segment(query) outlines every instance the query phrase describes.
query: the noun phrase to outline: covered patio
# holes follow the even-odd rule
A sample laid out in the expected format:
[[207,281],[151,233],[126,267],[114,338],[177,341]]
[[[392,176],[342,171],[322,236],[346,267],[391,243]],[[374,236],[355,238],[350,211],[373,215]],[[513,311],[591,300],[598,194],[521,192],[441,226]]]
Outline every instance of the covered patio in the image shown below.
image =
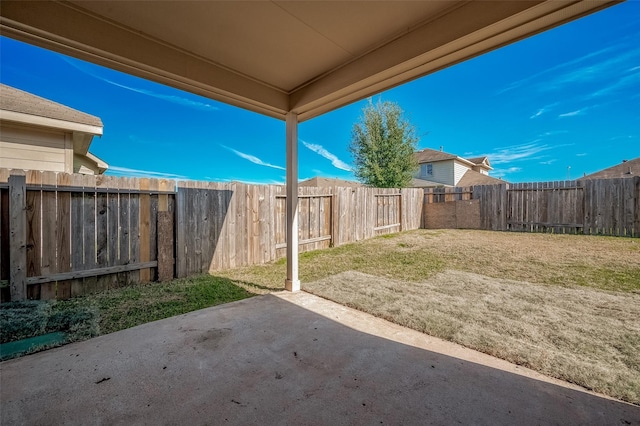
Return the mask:
[[3,424],[363,424],[640,424],[639,407],[613,400],[480,353],[390,323],[300,291],[298,275],[298,141],[297,124],[340,107],[612,5],[618,1],[554,1],[548,0],[477,2],[473,1],[306,2],[94,1],[5,1],[0,9],[0,34],[286,121],[287,163],[287,292],[262,296],[162,320],[0,364]]
[[[0,11],[0,30],[3,35],[286,121],[287,173],[287,264],[286,289],[299,291],[298,266],[298,142],[297,131],[298,123],[465,60],[605,8],[619,2],[608,0],[578,1],[555,1],[547,0],[482,2],[454,0],[433,1],[309,2],[265,2],[133,1],[73,1],[3,1]],[[25,277],[15,277],[13,285],[21,285]]]

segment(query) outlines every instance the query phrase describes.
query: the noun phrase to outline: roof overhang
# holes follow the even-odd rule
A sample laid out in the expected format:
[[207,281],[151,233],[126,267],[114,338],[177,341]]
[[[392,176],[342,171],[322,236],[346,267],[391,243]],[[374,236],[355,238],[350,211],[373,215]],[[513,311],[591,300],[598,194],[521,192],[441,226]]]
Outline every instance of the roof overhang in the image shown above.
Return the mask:
[[12,122],[27,125],[43,127],[66,131],[67,132],[77,132],[93,136],[101,136],[103,133],[103,127],[63,120],[29,114],[7,110],[0,110],[0,120]]
[[7,1],[0,7],[0,30],[3,35],[280,119],[288,112],[294,112],[303,121],[409,81],[612,5],[619,2],[610,0],[568,1],[547,0],[497,1],[489,2],[446,0],[442,1],[288,2],[271,1],[237,2],[164,1],[151,4],[145,1]]
[[107,170],[109,166],[106,162],[95,155],[89,152],[87,152],[85,156],[89,159],[94,162],[99,171],[100,174],[102,174]]

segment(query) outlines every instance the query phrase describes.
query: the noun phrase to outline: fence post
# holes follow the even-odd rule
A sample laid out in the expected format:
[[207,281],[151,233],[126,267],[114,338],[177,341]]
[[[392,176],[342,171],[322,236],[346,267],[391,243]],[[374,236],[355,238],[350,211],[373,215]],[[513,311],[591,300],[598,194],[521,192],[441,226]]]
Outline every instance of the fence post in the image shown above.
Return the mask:
[[178,183],[175,198],[175,225],[176,237],[175,260],[175,274],[177,278],[182,278],[187,277],[185,253],[185,216],[186,208],[185,201],[186,191],[187,193],[186,185]]
[[331,234],[330,247],[335,247],[336,235],[336,227],[335,223],[336,219],[336,215],[335,211],[336,205],[336,199],[337,195],[336,186],[331,189],[330,208],[330,232]]
[[10,295],[12,301],[25,300],[27,294],[26,289],[27,250],[26,243],[27,236],[26,225],[26,175],[12,175],[8,177],[9,191],[9,250],[10,274],[9,278],[10,284]]
[[404,222],[402,205],[403,197],[402,189],[399,189],[399,198],[398,202],[399,204],[398,209],[399,223],[400,223],[399,227],[399,231],[402,232],[403,230],[403,222]]

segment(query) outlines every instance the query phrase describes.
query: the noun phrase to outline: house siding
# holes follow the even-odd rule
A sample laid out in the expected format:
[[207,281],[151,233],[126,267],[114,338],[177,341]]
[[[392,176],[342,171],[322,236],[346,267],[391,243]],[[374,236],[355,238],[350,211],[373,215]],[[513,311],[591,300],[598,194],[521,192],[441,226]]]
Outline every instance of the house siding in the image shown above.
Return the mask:
[[0,168],[6,168],[63,172],[72,172],[72,165],[73,157],[71,139],[62,132],[31,129],[17,126],[13,126],[2,123],[0,127]]
[[454,172],[453,160],[449,161],[442,161],[430,163],[433,165],[433,175],[420,176],[423,178],[435,182],[441,183],[447,185],[452,185],[453,178]]
[[452,185],[457,185],[464,175],[470,168],[462,164],[457,161],[452,161],[453,165],[453,181]]

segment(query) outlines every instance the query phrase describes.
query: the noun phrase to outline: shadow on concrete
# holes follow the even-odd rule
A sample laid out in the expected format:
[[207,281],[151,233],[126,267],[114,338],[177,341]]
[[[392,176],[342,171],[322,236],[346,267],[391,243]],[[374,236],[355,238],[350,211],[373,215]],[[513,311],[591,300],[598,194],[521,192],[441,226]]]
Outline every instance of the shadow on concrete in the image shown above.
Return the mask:
[[[182,315],[0,364],[2,412],[1,424],[302,424],[315,425],[366,424],[470,424],[491,425],[590,424],[599,425],[640,424],[640,407],[484,365],[427,349],[432,338],[394,325],[304,293],[261,296]],[[402,342],[406,334],[412,336],[408,344]]]

